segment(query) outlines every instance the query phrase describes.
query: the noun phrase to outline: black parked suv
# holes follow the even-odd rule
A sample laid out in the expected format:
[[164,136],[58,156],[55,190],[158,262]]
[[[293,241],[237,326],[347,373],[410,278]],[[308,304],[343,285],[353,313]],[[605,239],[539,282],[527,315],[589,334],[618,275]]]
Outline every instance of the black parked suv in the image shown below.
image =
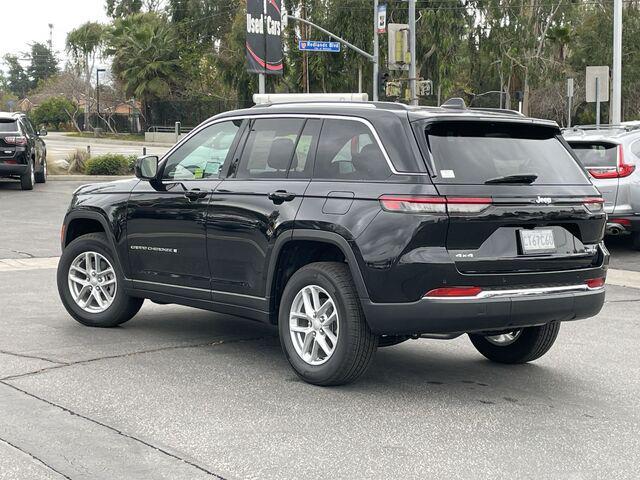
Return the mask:
[[203,123],[161,159],[146,156],[138,160],[135,179],[84,186],[75,192],[61,232],[63,253],[58,270],[58,288],[65,307],[76,320],[88,326],[113,327],[133,318],[146,298],[158,303],[175,303],[239,316],[278,326],[283,350],[296,373],[311,384],[332,385],[353,381],[365,371],[377,347],[392,345],[411,338],[453,338],[468,333],[475,347],[488,359],[509,364],[531,361],[546,353],[557,337],[560,322],[591,317],[601,310],[609,255],[602,241],[606,219],[602,198],[552,122],[525,118],[509,112],[474,111],[456,103],[453,107],[417,108],[385,103],[324,103],[272,104],[221,114]]
[[37,132],[27,116],[21,113],[10,113],[0,112],[0,177],[20,179],[22,190],[32,190],[35,183],[45,183],[47,174],[46,157],[46,147],[44,141],[39,137],[46,136],[47,132],[43,130]]

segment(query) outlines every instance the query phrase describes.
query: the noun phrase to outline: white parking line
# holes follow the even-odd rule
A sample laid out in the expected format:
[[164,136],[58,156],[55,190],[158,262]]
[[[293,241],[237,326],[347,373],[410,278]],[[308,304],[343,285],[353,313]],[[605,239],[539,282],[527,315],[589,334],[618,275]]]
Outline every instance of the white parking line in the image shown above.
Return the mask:
[[[50,257],[46,258],[9,259],[0,259],[0,272],[7,272],[33,270],[48,269],[53,269],[57,268],[59,257]],[[606,284],[640,289],[640,272],[614,269],[609,269]]]
[[0,259],[0,272],[26,271],[27,270],[52,269],[57,268],[59,257],[50,257],[46,258],[34,258],[12,259]]

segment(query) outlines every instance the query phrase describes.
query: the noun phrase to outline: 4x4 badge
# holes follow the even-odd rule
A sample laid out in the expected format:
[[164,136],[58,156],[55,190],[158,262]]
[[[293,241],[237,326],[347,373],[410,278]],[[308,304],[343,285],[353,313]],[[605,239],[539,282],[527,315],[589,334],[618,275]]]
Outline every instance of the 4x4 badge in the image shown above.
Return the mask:
[[552,199],[549,197],[544,197],[538,196],[534,201],[534,203],[541,204],[550,204],[552,203]]

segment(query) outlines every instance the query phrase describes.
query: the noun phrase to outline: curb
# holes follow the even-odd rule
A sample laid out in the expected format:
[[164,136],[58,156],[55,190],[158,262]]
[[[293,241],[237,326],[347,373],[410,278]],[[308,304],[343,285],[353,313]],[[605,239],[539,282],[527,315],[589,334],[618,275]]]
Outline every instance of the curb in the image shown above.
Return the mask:
[[59,175],[49,174],[47,177],[47,181],[67,181],[90,182],[100,182],[117,180],[128,179],[133,178],[133,175],[119,176],[86,175]]

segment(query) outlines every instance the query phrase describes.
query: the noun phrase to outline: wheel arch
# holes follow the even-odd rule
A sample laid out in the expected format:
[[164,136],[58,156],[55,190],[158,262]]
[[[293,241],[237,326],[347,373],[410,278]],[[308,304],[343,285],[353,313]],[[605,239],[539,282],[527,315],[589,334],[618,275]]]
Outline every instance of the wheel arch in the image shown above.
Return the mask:
[[[324,231],[297,229],[289,235],[280,237],[276,243],[270,260],[267,277],[266,292],[268,298],[271,323],[277,323],[277,314],[281,295],[287,280],[296,271],[303,266],[318,261],[345,261],[350,271],[360,299],[368,299],[369,295],[353,249],[345,238],[337,233]],[[295,247],[311,247],[312,251],[306,256],[295,255]],[[294,257],[294,261],[287,263],[289,257]]]

